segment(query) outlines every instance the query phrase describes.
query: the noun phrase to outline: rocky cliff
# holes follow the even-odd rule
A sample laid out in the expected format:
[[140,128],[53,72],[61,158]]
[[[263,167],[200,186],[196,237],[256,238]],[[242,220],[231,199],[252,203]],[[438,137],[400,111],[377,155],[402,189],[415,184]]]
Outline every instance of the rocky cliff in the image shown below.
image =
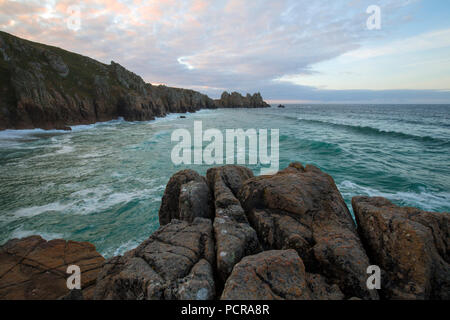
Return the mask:
[[[418,209],[398,207],[384,198],[355,197],[352,202],[357,224],[353,220],[349,211],[331,176],[313,166],[293,162],[289,167],[273,175],[254,177],[250,169],[232,165],[209,169],[205,178],[191,170],[184,170],[175,174],[168,182],[159,211],[160,228],[138,247],[122,255],[107,260],[99,267],[102,260],[89,244],[61,240],[45,241],[37,237],[10,241],[0,248],[0,298],[7,299],[61,298],[110,299],[227,299],[238,300],[261,299],[328,300],[359,299],[369,300],[386,299],[450,299],[449,213],[424,212]],[[64,279],[62,273],[66,264],[80,264],[84,286],[76,295],[64,288]],[[367,288],[367,267],[376,264],[381,270],[381,286],[380,290]]]
[[205,108],[230,107],[268,107],[259,94],[249,95],[245,98],[236,93],[232,94],[234,100],[214,100],[201,93],[191,90],[152,85],[144,82],[141,77],[127,70],[119,64],[112,61],[110,65],[104,64],[90,58],[58,48],[22,39],[0,31],[0,130],[7,129],[41,128],[48,129],[63,129],[76,124],[86,124],[114,119],[122,117],[126,120],[149,120],[176,112],[192,112]]

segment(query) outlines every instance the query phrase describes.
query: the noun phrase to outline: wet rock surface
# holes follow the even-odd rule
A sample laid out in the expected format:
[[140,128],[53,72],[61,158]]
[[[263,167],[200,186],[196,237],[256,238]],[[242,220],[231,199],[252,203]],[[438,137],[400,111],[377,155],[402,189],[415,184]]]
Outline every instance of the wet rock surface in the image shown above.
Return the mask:
[[47,241],[38,236],[31,236],[26,238],[10,240],[0,248],[0,299],[11,300],[32,300],[53,299],[70,298],[70,291],[67,287],[66,281],[69,276],[66,272],[69,265],[76,265],[80,267],[81,275],[81,291],[75,295],[87,299],[92,298],[97,276],[103,265],[104,259],[95,249],[92,244],[85,242],[66,241],[61,239]]
[[450,299],[450,234],[449,229],[450,213],[443,213],[427,212],[414,208],[400,207],[383,198],[353,197],[352,203],[362,239],[367,248],[368,254],[372,262],[380,267],[383,272],[381,292],[386,299]]

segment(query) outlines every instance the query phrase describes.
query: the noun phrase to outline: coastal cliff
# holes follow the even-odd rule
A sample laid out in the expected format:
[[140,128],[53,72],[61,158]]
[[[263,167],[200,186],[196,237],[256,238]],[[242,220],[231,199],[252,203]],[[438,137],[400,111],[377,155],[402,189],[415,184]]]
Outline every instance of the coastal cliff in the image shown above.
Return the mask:
[[[425,212],[415,208],[398,207],[385,198],[353,197],[352,204],[357,223],[356,225],[332,177],[314,166],[291,163],[289,167],[273,175],[254,177],[252,171],[244,167],[231,165],[209,169],[205,178],[192,170],[183,170],[173,175],[166,187],[159,212],[160,228],[136,248],[106,261],[87,243],[59,240],[46,241],[38,237],[11,240],[0,248],[0,299],[56,299],[192,299],[200,300],[223,299],[243,300],[256,299],[327,300],[362,299],[367,300],[390,299],[450,299],[449,213]],[[79,264],[82,274],[82,291],[70,292],[65,286],[63,272],[68,264]],[[381,270],[381,288],[377,290],[367,288],[367,267],[376,264]]]
[[192,90],[168,87],[163,85],[155,86],[145,82],[142,78],[113,61],[108,65],[87,57],[58,48],[22,39],[0,31],[0,130],[37,128],[50,129],[68,129],[69,125],[86,124],[115,119],[122,116],[126,121],[149,120],[171,113],[195,112],[200,109],[239,107],[270,107],[263,100],[260,94],[242,96],[238,93],[229,94],[224,91],[220,100],[213,100],[206,95]]

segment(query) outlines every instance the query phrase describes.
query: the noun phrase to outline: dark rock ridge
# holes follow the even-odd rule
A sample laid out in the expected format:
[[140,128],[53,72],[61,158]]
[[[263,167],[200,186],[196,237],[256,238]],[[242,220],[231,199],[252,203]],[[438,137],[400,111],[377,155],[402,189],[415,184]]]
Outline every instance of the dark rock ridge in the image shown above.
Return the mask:
[[[252,171],[240,166],[230,165],[208,169],[206,178],[191,170],[183,170],[172,176],[167,185],[159,212],[160,228],[135,249],[107,260],[101,269],[98,267],[99,257],[92,246],[59,240],[47,242],[38,237],[11,240],[0,249],[0,298],[36,298],[24,292],[38,292],[40,298],[93,299],[227,299],[235,300],[264,299],[330,300],[423,299],[450,299],[449,236],[449,213],[426,212],[413,208],[399,207],[382,198],[355,197],[352,202],[358,226],[354,222],[348,209],[332,178],[315,166],[292,163],[289,167],[273,175],[254,177]],[[49,270],[50,276],[69,261],[60,261],[53,257],[64,248],[67,256],[68,248],[75,244],[87,251],[83,255],[80,248],[71,260],[91,267],[95,271],[87,271],[87,288],[69,294],[61,287],[57,294],[45,296],[52,284],[42,271]],[[370,275],[366,273],[369,265],[378,265],[381,270],[381,290],[368,289],[366,283]],[[27,272],[37,265],[40,260],[37,272]],[[51,245],[60,249],[42,250]],[[60,279],[63,275],[58,273],[55,279]]]
[[[112,61],[110,65],[104,64],[90,58],[55,47],[29,41],[16,37],[4,32],[0,32],[0,130],[9,129],[41,128],[46,129],[66,129],[69,125],[85,124],[116,119],[120,116],[129,121],[149,120],[172,113],[194,112],[199,109],[225,107],[268,107],[259,94],[244,97],[236,93],[231,94],[234,100],[214,100],[203,94],[192,90],[168,87],[163,85],[155,86],[144,82],[141,77],[127,70],[119,64]],[[234,101],[239,103],[234,106]]]

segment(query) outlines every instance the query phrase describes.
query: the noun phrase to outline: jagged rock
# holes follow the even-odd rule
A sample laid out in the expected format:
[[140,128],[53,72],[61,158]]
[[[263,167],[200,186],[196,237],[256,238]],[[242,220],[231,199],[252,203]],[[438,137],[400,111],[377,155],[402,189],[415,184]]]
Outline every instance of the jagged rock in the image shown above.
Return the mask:
[[192,222],[194,218],[199,217],[211,219],[214,217],[214,211],[212,207],[212,199],[209,187],[208,186],[205,181],[197,182],[199,181],[191,181],[187,183],[182,185],[180,190],[179,203],[179,219],[185,221]]
[[283,299],[292,300],[307,300],[311,299],[311,293],[307,285],[306,278],[305,268],[302,261],[295,250],[273,250],[264,252],[254,255],[245,257],[234,267],[233,271],[225,283],[225,287],[221,297],[222,300],[270,300],[274,299],[279,300]]
[[192,222],[195,217],[212,218],[213,214],[211,194],[208,186],[204,177],[200,176],[196,171],[186,169],[178,172],[172,176],[167,185],[163,196],[159,213],[159,221],[161,226],[167,224],[173,219],[177,219]]
[[251,170],[243,167],[232,165],[228,165],[222,167],[212,168],[207,171],[207,178],[208,184],[213,191],[215,208],[214,233],[216,242],[217,260],[217,271],[221,280],[224,282],[233,269],[234,265],[247,255],[252,255],[262,250],[255,231],[249,224],[239,201],[235,196],[235,192],[239,190],[244,181],[253,176]]
[[449,229],[450,213],[425,212],[416,208],[400,207],[383,198],[353,197],[352,204],[361,236],[367,248],[371,261],[382,269],[382,277],[381,292],[384,297],[390,299],[450,299],[450,234]]
[[375,299],[379,297],[375,291],[367,289],[366,284],[367,275],[366,270],[370,264],[356,231],[356,227],[348,209],[332,178],[317,168],[309,165],[304,168],[300,163],[293,163],[286,169],[272,176],[260,176],[247,180],[241,188],[238,196],[251,224],[257,232],[260,240],[265,249],[295,249],[304,262],[307,272],[320,274],[325,277],[330,284],[337,284],[342,292],[347,296],[355,296],[367,299]]
[[271,107],[265,102],[264,102],[259,92],[252,95],[248,94],[244,98],[240,93],[236,92],[229,93],[225,91],[222,94],[220,99],[215,101],[216,105],[223,108],[260,108]]
[[186,277],[180,280],[178,284],[178,289],[176,293],[176,300],[211,300],[215,298],[215,287],[213,270],[210,263],[204,259],[201,259],[198,263],[194,265],[190,274]]
[[174,219],[168,224],[161,227],[137,248],[126,253],[122,256],[115,257],[108,260],[98,277],[94,299],[165,299],[169,300],[190,298],[201,299],[212,299],[215,295],[212,268],[215,259],[214,244],[212,234],[212,223],[209,219],[197,218],[191,223]]
[[26,238],[10,240],[0,248],[0,298],[9,300],[18,299],[34,299],[38,300],[47,299],[74,298],[74,294],[70,294],[66,281],[69,276],[66,272],[69,265],[76,265],[80,267],[81,273],[81,292],[83,299],[92,299],[93,290],[97,276],[104,262],[104,258],[97,252],[92,244],[85,242],[66,241],[61,239],[47,241],[38,236],[31,236]]

